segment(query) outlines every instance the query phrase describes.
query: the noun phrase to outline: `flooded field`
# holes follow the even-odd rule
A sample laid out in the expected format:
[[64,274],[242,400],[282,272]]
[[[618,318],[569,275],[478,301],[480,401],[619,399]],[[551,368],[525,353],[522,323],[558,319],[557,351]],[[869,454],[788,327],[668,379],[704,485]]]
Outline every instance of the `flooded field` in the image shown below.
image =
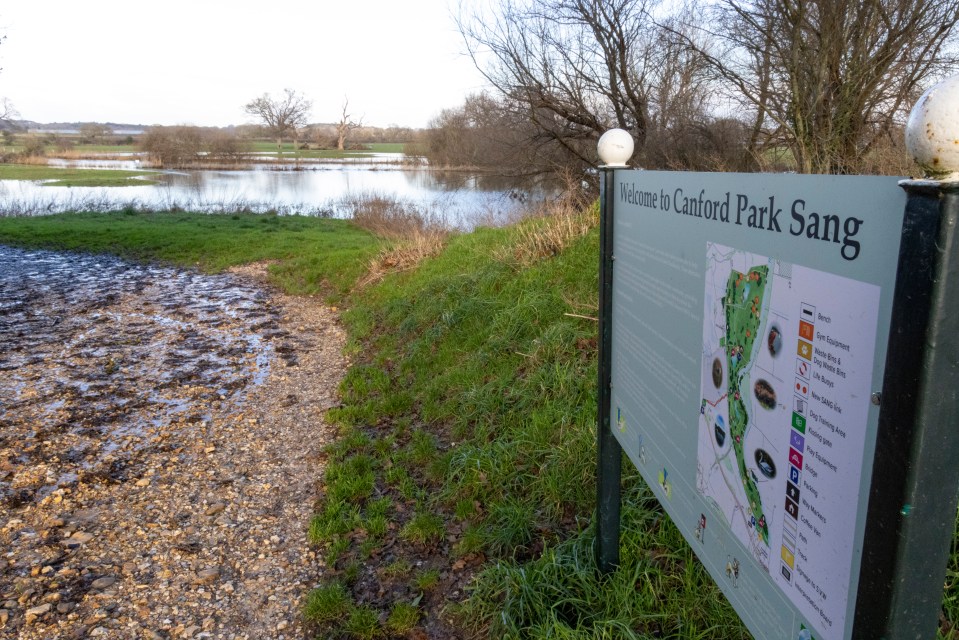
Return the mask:
[[[149,176],[156,183],[107,188],[51,186],[25,180],[0,180],[0,214],[34,215],[70,211],[103,211],[124,209],[179,210],[210,212],[249,210],[262,213],[268,211],[330,217],[349,217],[350,211],[343,202],[372,195],[387,197],[410,203],[420,210],[444,219],[457,228],[470,229],[479,224],[504,224],[514,219],[527,202],[545,197],[553,192],[553,188],[515,179],[433,170],[387,163],[379,158],[368,163],[320,162],[275,166],[257,165],[241,170],[205,170],[159,171]],[[139,169],[134,161],[109,161],[81,160],[51,164],[84,168]]]
[[[276,321],[260,290],[229,276],[210,276],[167,268],[133,265],[107,257],[20,250],[0,246],[0,503],[12,507],[31,502],[86,475],[97,474],[121,480],[130,474],[136,451],[169,424],[179,421],[201,424],[209,420],[210,404],[240,397],[247,388],[265,379],[275,347]],[[44,470],[44,477],[35,477],[25,469]]]

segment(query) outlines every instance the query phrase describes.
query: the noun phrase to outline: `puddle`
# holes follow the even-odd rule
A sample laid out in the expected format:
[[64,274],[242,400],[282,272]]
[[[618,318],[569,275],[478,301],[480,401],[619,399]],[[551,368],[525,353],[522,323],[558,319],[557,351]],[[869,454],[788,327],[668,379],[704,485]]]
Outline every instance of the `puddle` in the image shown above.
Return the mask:
[[136,265],[108,257],[13,249],[0,246],[0,503],[13,507],[41,498],[55,488],[82,481],[92,474],[108,481],[125,481],[134,471],[138,449],[162,447],[168,429],[205,429],[212,406],[229,402],[241,404],[246,392],[266,378],[273,358],[280,357],[273,342],[288,336],[278,328],[276,314],[262,290],[230,275],[211,276],[165,267]]

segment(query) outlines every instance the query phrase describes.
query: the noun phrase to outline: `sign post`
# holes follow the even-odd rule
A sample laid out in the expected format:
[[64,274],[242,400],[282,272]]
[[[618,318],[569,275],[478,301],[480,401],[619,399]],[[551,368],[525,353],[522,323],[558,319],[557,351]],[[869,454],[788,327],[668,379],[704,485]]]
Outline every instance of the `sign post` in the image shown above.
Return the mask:
[[[823,640],[925,638],[934,630],[957,506],[959,435],[952,423],[959,412],[959,302],[950,292],[959,276],[959,181],[902,181],[884,177],[717,174],[601,169],[600,347],[597,560],[601,572],[618,565],[620,451],[625,452],[756,637]],[[947,155],[959,132],[940,132],[949,143],[935,145],[927,162],[942,169]],[[924,96],[916,110],[933,115],[936,101]],[[911,119],[910,130],[939,130]]]
[[600,139],[598,147],[604,165],[600,170],[600,249],[599,272],[599,341],[597,447],[598,455],[597,478],[597,565],[602,573],[612,572],[619,565],[622,448],[612,432],[610,418],[612,315],[613,235],[614,190],[612,186],[615,168],[624,168],[633,151],[633,140],[624,130],[610,130]]

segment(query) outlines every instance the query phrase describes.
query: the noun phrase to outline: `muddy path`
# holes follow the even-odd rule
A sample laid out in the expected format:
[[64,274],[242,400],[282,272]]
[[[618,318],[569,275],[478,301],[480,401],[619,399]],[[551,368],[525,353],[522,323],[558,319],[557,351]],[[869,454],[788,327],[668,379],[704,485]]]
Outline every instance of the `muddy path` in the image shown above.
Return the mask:
[[302,638],[298,615],[299,600],[324,571],[306,544],[305,534],[320,469],[318,455],[329,434],[322,415],[335,401],[335,389],[346,365],[341,355],[343,336],[330,309],[313,299],[284,297],[259,285],[260,271],[214,276],[163,267],[133,265],[111,258],[0,248],[0,549],[0,637]]

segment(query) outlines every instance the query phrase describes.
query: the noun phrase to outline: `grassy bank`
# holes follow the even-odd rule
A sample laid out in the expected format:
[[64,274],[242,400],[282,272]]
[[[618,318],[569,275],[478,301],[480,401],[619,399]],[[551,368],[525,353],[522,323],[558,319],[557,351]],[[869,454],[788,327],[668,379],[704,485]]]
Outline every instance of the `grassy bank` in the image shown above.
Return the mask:
[[345,221],[311,217],[248,214],[218,215],[183,213],[112,213],[66,214],[32,217],[0,218],[0,243],[18,246],[111,253],[135,260],[164,262],[216,272],[234,265],[270,260],[269,274],[273,283],[291,293],[306,294],[322,293],[337,300],[345,296],[362,273],[368,260],[380,249],[382,242],[369,233]]
[[[381,245],[373,237],[339,221],[251,216],[123,215],[0,220],[0,241],[114,252],[130,257],[168,260],[214,270],[242,261],[277,259],[275,282],[291,291],[312,291],[326,281],[345,302],[353,364],[342,387],[342,405],[329,413],[339,431],[339,439],[326,451],[325,480],[308,533],[326,565],[327,581],[305,597],[304,614],[314,623],[318,637],[367,638],[629,638],[738,639],[751,637],[629,463],[625,464],[621,570],[607,578],[598,578],[593,560],[591,527],[595,486],[596,277],[597,253],[596,211],[568,210],[551,219],[534,219],[506,229],[484,229],[450,238],[443,252],[418,265],[347,293]],[[959,615],[956,553],[950,564],[940,636],[947,639]],[[322,254],[341,250],[335,260]]]
[[412,273],[395,276],[354,298],[355,306],[345,315],[357,361],[343,385],[343,407],[330,413],[341,428],[341,442],[329,450],[326,490],[309,533],[335,572],[329,584],[315,592],[306,613],[330,631],[345,627],[355,638],[402,631],[394,617],[415,621],[432,637],[454,636],[595,638],[632,637],[741,638],[748,636],[720,593],[634,472],[627,471],[622,570],[609,579],[598,578],[592,558],[590,524],[594,504],[596,339],[596,252],[595,211],[552,221],[536,220],[511,229],[485,229],[454,239],[444,253]]
[[152,174],[147,171],[137,171],[98,169],[84,169],[68,168],[40,165],[12,164],[0,164],[0,180],[19,180],[42,181],[45,186],[72,186],[95,187],[138,186],[156,184],[147,178]]

